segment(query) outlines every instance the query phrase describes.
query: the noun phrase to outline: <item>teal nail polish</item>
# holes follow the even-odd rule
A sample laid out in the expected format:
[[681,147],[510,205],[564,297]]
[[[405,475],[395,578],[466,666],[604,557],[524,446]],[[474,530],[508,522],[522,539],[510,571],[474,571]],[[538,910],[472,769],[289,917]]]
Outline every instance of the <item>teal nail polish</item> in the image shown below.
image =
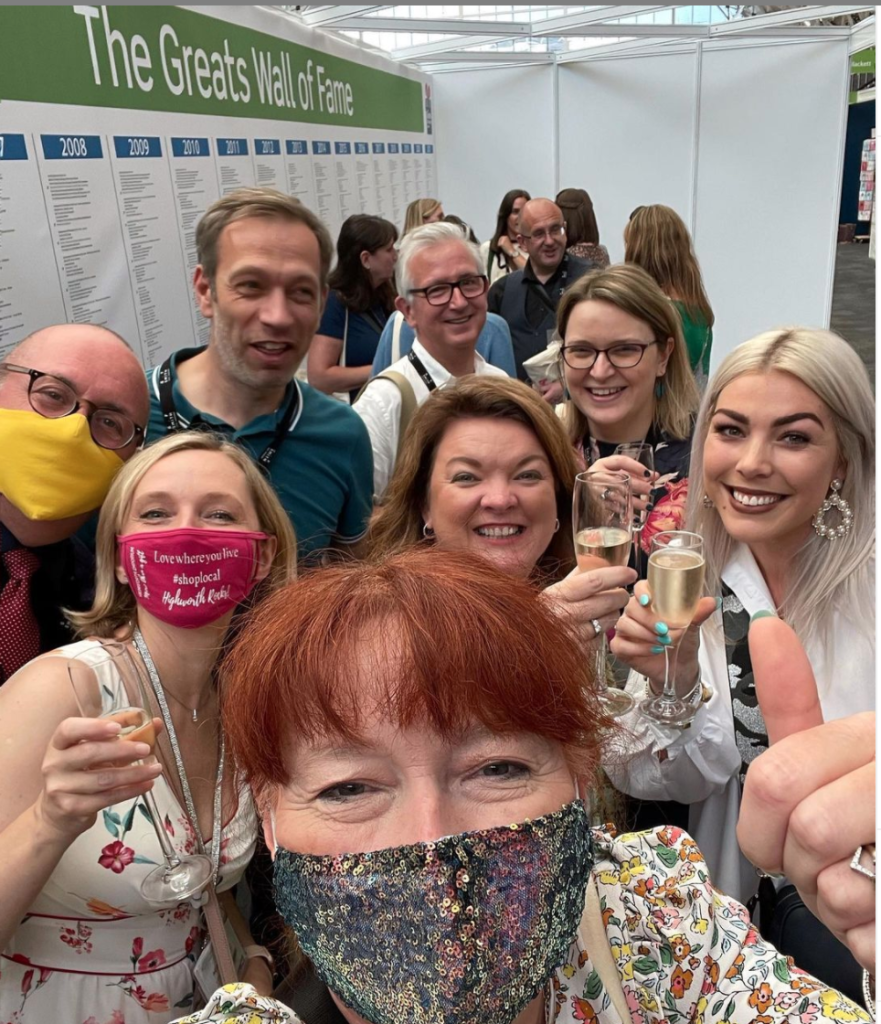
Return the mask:
[[664,646],[654,646],[650,649],[652,654],[661,654],[664,650]]
[[666,646],[672,644],[672,638],[668,635],[659,635],[658,639],[660,643]]
[[664,637],[669,631],[669,627],[665,623],[661,622],[657,622],[654,627],[656,632]]
[[721,596],[717,596],[715,599],[716,605],[717,610],[721,609],[722,605],[722,600]]
[[646,607],[650,602],[650,597],[646,594],[641,594],[638,599],[639,603],[642,607]]
[[761,609],[755,613],[751,617],[750,621],[751,623],[761,618],[768,617],[776,617],[775,613],[769,610],[765,609]]

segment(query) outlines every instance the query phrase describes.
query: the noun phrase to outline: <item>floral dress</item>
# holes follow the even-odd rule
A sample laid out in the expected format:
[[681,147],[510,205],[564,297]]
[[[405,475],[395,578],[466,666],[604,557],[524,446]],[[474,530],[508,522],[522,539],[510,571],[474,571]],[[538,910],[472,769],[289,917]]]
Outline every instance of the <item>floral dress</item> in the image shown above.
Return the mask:
[[[164,1024],[179,1012],[192,1006],[192,968],[203,941],[203,917],[189,902],[160,911],[143,900],[138,889],[141,879],[163,860],[146,805],[140,798],[106,808],[93,827],[73,841],[0,957],[0,1024]],[[222,829],[220,891],[230,888],[241,876],[253,852],[257,831],[256,813],[249,791],[244,786],[239,793],[235,815]],[[152,789],[168,835],[179,853],[195,851],[195,841],[188,819],[162,775]],[[60,648],[58,653],[68,657],[101,648],[97,641],[85,641]],[[121,684],[116,674],[102,673],[101,683],[113,694]],[[112,706],[112,696],[107,696],[107,710]]]
[[[870,1024],[871,1018],[861,1007],[807,975],[760,938],[743,906],[712,888],[704,859],[693,840],[679,828],[665,828],[616,836],[613,829],[593,830],[596,861],[593,871],[605,931],[632,1024],[858,1024]],[[566,962],[555,971],[546,994],[546,1024],[625,1024],[579,936],[572,944]],[[276,1000],[259,997],[249,985],[234,985],[218,991],[203,1012],[180,1019],[176,1024],[295,1024],[301,1019]]]

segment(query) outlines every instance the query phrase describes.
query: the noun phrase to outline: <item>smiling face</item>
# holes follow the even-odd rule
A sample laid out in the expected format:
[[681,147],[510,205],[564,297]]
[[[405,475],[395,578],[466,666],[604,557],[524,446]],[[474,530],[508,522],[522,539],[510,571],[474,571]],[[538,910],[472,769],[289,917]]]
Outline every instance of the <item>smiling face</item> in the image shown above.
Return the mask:
[[566,241],[565,230],[559,232],[560,227],[565,227],[565,222],[562,212],[556,204],[546,199],[536,199],[525,203],[519,220],[520,245],[528,255],[531,266],[537,275],[550,275],[556,270],[565,255]]
[[219,236],[216,278],[210,283],[199,265],[193,284],[201,313],[213,321],[210,343],[225,374],[237,383],[257,391],[276,390],[287,385],[305,355],[317,327],[326,294],[320,283],[321,266],[318,239],[305,224],[280,218],[247,217],[227,225]]
[[473,418],[453,421],[447,428],[437,449],[429,483],[428,501],[422,518],[434,532],[438,548],[472,551],[492,560],[500,569],[521,576],[528,576],[549,546],[557,525],[557,507],[554,475],[547,456],[534,432],[522,423],[508,419]]
[[[169,454],[147,470],[134,491],[128,512],[117,531],[120,535],[187,528],[211,530],[261,531],[261,526],[247,480],[241,469],[223,452],[199,450],[185,450]],[[276,538],[270,537],[258,543],[258,565],[255,576],[261,581],[268,574],[275,551]],[[117,565],[117,578],[126,583],[122,567]]]
[[[571,399],[588,420],[591,436],[598,440],[620,443],[645,439],[654,417],[655,402],[654,393],[657,380],[664,375],[674,342],[671,338],[658,346],[649,325],[606,301],[586,300],[575,306],[569,318],[564,341],[566,346],[584,344],[600,353],[590,369],[574,369],[564,362],[565,380]],[[624,368],[613,367],[605,351],[623,345],[644,347],[641,359],[636,366]]]
[[[418,340],[443,364],[443,354],[450,349],[460,350],[474,347],[486,321],[487,309],[487,292],[474,298],[465,298],[459,289],[454,289],[449,302],[438,306],[430,304],[424,294],[415,294],[398,298],[397,305],[416,332]],[[464,277],[483,274],[482,268],[477,265],[472,253],[463,241],[449,240],[420,250],[413,255],[410,264],[410,276],[413,288],[424,289],[436,284],[457,282]]]
[[830,411],[818,395],[790,373],[773,371],[765,373],[746,373],[732,381],[719,395],[705,444],[703,469],[705,489],[732,538],[754,547],[771,544],[779,551],[799,547],[810,535],[812,518],[828,494],[832,478],[844,479],[845,468],[840,459],[837,440]]
[[513,203],[512,210],[507,219],[507,235],[509,239],[513,240],[517,238],[520,232],[520,213],[527,200],[524,196],[520,196]]

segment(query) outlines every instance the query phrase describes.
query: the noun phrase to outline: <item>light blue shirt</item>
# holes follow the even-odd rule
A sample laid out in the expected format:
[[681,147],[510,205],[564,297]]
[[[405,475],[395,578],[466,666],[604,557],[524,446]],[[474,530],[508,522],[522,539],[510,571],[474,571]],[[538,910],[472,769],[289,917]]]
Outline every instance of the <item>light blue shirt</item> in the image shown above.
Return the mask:
[[[509,327],[502,317],[488,312],[486,322],[477,340],[476,350],[487,362],[502,369],[510,377],[517,376]],[[397,315],[393,315],[387,322],[380,338],[370,376],[375,377],[389,367],[392,362],[392,339]],[[404,319],[401,325],[400,336],[400,357],[407,355],[411,349],[416,332]]]

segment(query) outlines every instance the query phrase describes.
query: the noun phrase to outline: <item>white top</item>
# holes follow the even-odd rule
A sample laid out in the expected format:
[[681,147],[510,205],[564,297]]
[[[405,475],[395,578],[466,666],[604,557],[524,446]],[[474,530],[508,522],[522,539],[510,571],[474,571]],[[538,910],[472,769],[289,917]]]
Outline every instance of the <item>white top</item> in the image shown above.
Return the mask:
[[[489,273],[489,282],[491,286],[497,280],[505,276],[511,272],[510,268],[501,266],[498,259],[494,258],[491,265]],[[486,240],[479,246],[482,268],[482,272],[486,272],[487,265],[489,261],[489,252],[490,240]],[[527,255],[514,243],[515,254],[519,256]]]
[[[393,382],[380,380],[378,384],[371,382],[352,407],[362,418],[369,433],[373,452],[374,474],[374,500],[378,501],[383,497],[394,470],[397,455],[402,403],[400,390]],[[421,344],[416,338],[411,349],[421,361],[439,389],[453,384],[456,380]],[[418,406],[430,395],[429,389],[406,355],[387,368],[404,376],[412,385]],[[475,351],[475,374],[508,377],[505,371],[489,363]]]
[[[683,730],[666,728],[634,711],[622,720],[627,735],[627,751],[620,764],[606,768],[616,787],[641,799],[670,800],[690,804],[689,829],[706,859],[715,887],[744,903],[754,894],[758,880],[757,873],[740,852],[735,833],[741,797],[739,774],[741,758],[735,739],[729,672],[738,670],[727,664],[720,609],[702,627],[699,657],[702,680],[714,690],[710,701],[700,707],[690,728]],[[829,721],[875,708],[874,638],[858,630],[848,615],[837,613],[829,634],[833,639],[829,646],[810,640],[804,645],[816,679],[824,720]],[[775,611],[775,605],[753,555],[746,545],[737,545],[721,577],[750,616],[762,609]],[[644,695],[645,678],[632,671],[626,689],[639,699]],[[666,749],[668,758],[660,762],[657,754]]]

